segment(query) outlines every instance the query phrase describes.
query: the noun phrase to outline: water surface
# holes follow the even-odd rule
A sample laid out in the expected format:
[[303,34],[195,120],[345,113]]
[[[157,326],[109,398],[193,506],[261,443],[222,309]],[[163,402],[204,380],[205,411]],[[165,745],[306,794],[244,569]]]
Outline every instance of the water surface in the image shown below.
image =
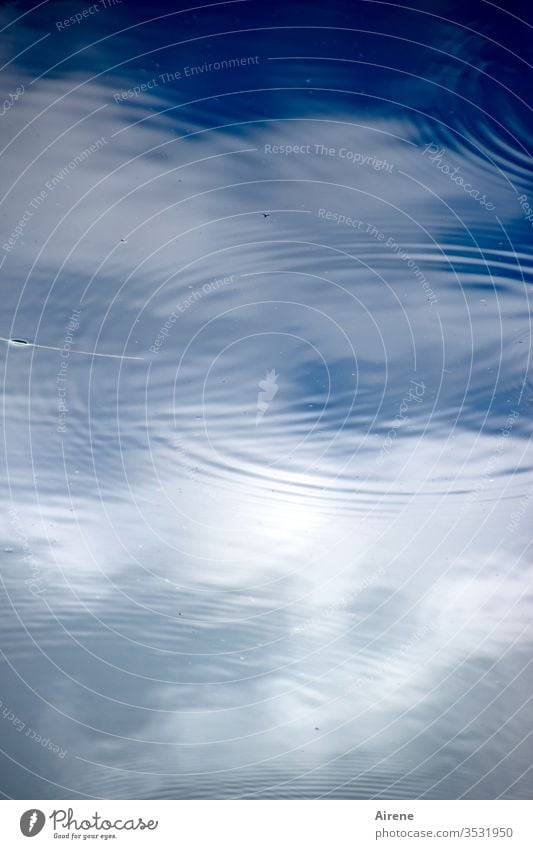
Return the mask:
[[0,336],[30,344],[0,342],[3,382],[3,491],[1,571],[1,792],[11,798],[527,798],[531,797],[531,519],[533,507],[530,292],[533,190],[530,167],[530,14],[525,3],[506,11],[486,2],[419,4],[417,8],[379,2],[265,5],[251,1],[198,6],[117,3],[66,25],[83,8],[75,3],[1,6],[4,107],[2,126],[2,302]]

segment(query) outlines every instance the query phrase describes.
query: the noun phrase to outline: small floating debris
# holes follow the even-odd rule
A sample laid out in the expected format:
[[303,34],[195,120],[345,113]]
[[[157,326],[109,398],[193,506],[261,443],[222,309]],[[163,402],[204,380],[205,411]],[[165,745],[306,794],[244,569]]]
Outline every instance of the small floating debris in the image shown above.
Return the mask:
[[269,218],[270,216],[270,214],[268,213],[262,213],[264,218]]
[[[68,353],[75,354],[84,355],[92,357],[109,358],[121,360],[127,360],[144,361],[144,357],[131,356],[114,354],[100,353],[93,351],[87,351],[71,348]],[[52,351],[64,351],[65,348],[37,344],[23,339],[0,337],[0,341],[10,345],[19,346],[25,346]]]

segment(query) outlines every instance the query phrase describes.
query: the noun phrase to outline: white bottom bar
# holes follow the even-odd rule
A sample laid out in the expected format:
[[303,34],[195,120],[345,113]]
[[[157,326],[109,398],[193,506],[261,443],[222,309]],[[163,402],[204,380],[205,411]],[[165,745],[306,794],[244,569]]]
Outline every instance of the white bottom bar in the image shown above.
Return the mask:
[[[168,847],[194,849],[283,849],[290,846],[302,849],[364,849],[368,847],[407,847],[411,849],[435,847],[497,847],[501,849],[533,849],[533,814],[531,801],[329,801],[10,801],[0,802],[1,845],[7,848],[32,845],[43,847],[67,845]],[[36,844],[27,844],[33,836]]]

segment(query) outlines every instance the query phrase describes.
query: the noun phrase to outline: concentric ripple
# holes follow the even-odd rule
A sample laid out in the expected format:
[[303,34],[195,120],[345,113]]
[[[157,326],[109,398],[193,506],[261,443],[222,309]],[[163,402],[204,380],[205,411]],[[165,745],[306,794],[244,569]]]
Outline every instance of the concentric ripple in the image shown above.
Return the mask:
[[532,281],[529,17],[481,0],[472,8],[443,0],[431,9],[377,1],[267,5],[248,0],[199,6],[112,4],[77,22],[73,4],[1,7],[3,82],[1,224],[4,508],[1,583],[0,791],[10,798],[400,798],[531,798],[531,560],[529,548],[533,489],[530,288]]

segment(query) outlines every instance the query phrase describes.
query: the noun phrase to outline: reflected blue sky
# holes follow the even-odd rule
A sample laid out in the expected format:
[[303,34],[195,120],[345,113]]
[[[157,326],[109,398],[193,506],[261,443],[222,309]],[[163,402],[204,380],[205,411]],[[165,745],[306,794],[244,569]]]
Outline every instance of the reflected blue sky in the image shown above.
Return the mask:
[[15,798],[530,798],[531,594],[530,522],[533,505],[530,355],[531,187],[527,7],[514,6],[514,16],[485,2],[420,4],[416,9],[380,2],[275,5],[233,1],[193,9],[124,2],[75,20],[83,7],[75,3],[3,4],[0,13],[3,96],[24,89],[2,114],[1,338],[27,340],[24,346],[2,342],[4,509],[2,513],[1,719],[2,794]]

